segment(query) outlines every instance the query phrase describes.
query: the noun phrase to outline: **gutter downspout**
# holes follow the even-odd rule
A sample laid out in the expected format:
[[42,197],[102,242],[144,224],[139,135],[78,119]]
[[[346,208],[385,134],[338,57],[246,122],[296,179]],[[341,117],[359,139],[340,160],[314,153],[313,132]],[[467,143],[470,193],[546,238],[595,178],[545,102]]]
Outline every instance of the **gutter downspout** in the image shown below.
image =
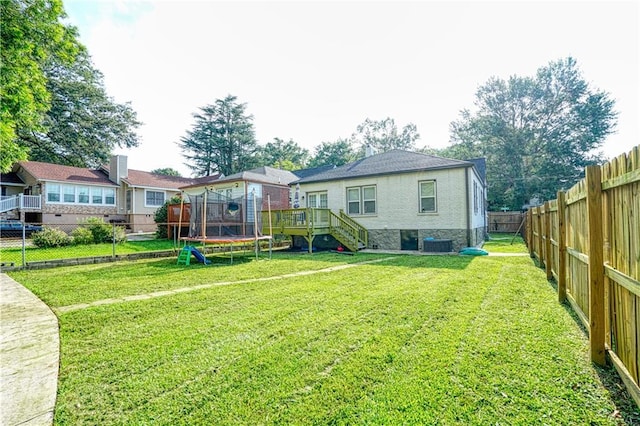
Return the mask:
[[465,169],[465,191],[466,195],[465,200],[465,205],[466,227],[466,235],[467,247],[471,247],[471,232],[470,225],[471,227],[470,210],[470,202],[469,200],[470,196],[469,191],[470,187],[469,182],[469,169],[467,166]]

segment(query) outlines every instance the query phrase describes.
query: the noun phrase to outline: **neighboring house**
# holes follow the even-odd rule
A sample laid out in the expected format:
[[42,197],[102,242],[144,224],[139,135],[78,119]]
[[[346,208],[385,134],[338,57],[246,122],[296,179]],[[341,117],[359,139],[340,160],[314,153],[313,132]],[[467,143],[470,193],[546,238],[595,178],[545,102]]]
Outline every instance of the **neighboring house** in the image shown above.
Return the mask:
[[129,224],[133,232],[147,232],[156,230],[154,218],[156,210],[173,197],[180,195],[180,187],[191,184],[205,179],[211,181],[216,180],[219,175],[196,179],[164,175],[131,169],[127,168],[127,157],[122,155],[112,157],[109,167],[104,167],[103,172],[108,175],[110,180],[119,187],[117,203],[119,207],[119,211],[122,216],[118,218]]
[[6,195],[1,202],[0,214],[6,217],[14,217],[27,222],[55,225],[76,225],[80,221],[89,217],[101,217],[107,222],[127,223],[132,232],[155,231],[154,213],[165,201],[180,193],[179,187],[193,183],[198,180],[185,178],[160,175],[142,171],[128,169],[126,156],[112,156],[109,166],[98,169],[83,168],[31,161],[18,162],[14,165],[13,173],[2,175],[2,193]]
[[[207,211],[208,227],[215,221],[219,221],[219,225],[217,232],[213,225],[206,233],[211,235],[242,234],[252,235],[254,218],[261,221],[261,211],[290,208],[290,189],[289,184],[299,178],[291,172],[265,166],[213,180],[202,179],[191,185],[183,186],[181,189],[191,201],[204,202],[203,194],[207,194],[207,204],[215,203],[227,205],[231,203],[240,205],[241,217],[235,217],[232,221],[226,222],[229,218],[223,213],[214,214],[212,207]],[[190,216],[192,211],[198,211],[193,205],[183,206],[182,216],[177,205],[171,205],[169,211],[169,222],[173,225],[177,225],[180,220],[182,224],[200,220]],[[257,216],[254,217],[253,198],[255,196]],[[196,226],[192,223],[192,233],[200,230],[200,226]]]
[[484,174],[477,169],[484,163],[478,159],[478,168],[474,162],[449,159],[407,151],[394,150],[384,153],[371,155],[363,159],[300,179],[292,184],[300,187],[301,207],[329,209],[334,212],[342,211],[368,231],[368,248],[422,250],[425,239],[452,240],[454,251],[466,246],[477,246],[483,241],[486,230],[486,186]]

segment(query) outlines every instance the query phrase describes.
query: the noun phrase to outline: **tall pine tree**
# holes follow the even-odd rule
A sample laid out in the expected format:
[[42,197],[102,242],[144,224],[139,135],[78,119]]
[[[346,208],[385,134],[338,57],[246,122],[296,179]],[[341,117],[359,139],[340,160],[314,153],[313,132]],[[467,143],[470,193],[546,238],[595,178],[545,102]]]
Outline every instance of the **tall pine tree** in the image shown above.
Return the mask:
[[217,99],[214,103],[201,108],[199,112],[194,114],[195,122],[192,128],[178,143],[186,160],[185,164],[190,168],[194,176],[205,176],[220,173],[226,176],[251,168],[257,165],[258,160],[255,155],[258,147],[256,141],[252,122],[253,116],[246,114],[246,104],[238,102],[235,96],[229,95],[223,99]]

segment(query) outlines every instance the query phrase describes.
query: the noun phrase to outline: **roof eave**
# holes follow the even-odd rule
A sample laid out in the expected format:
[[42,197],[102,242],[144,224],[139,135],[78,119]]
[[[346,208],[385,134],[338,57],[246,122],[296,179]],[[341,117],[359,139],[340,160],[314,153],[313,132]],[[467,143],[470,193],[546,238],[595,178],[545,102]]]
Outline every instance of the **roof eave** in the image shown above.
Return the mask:
[[315,183],[335,181],[346,180],[350,180],[378,176],[386,176],[391,175],[412,173],[430,171],[450,169],[461,168],[468,168],[473,167],[473,163],[465,162],[466,164],[447,165],[416,169],[405,170],[390,172],[384,172],[365,174],[348,177],[342,177],[308,180],[302,179],[290,183],[290,185],[300,184]]

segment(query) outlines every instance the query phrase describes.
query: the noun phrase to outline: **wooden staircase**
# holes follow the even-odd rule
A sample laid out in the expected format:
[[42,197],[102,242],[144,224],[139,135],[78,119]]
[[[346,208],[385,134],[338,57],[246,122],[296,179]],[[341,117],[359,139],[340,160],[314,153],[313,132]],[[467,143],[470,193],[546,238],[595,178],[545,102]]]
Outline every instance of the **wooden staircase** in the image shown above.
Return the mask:
[[272,210],[270,218],[268,212],[262,212],[262,231],[263,235],[272,234],[279,234],[301,236],[307,240],[310,253],[311,252],[314,238],[319,235],[330,235],[346,248],[354,252],[367,247],[368,241],[368,232],[365,228],[343,212],[342,210],[337,214],[328,209],[306,208],[302,209]]
[[346,214],[341,210],[338,216],[334,212],[330,212],[330,221],[329,234],[332,236],[344,246],[354,252],[367,247],[368,239],[368,233],[366,229]]

